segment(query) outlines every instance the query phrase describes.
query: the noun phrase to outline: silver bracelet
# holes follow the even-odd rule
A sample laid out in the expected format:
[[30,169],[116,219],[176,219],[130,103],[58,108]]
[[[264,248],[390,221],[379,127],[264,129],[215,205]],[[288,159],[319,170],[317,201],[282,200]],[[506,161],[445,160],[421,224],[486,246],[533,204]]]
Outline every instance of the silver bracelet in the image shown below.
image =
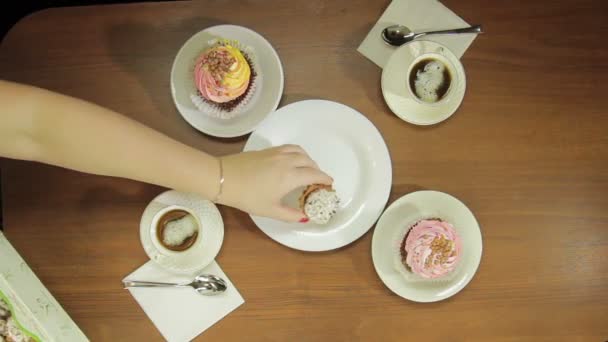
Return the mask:
[[219,200],[222,194],[223,189],[223,185],[225,180],[223,172],[223,165],[222,158],[218,158],[219,164],[219,189],[217,194],[213,200],[214,203],[217,203]]

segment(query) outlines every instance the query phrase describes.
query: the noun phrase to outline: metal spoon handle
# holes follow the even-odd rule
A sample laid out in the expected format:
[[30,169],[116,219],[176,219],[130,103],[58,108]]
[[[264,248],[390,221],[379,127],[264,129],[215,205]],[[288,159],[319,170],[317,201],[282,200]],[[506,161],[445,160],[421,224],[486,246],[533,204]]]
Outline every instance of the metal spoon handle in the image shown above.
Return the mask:
[[178,284],[168,283],[158,282],[138,281],[124,281],[123,284],[125,288],[134,287],[188,287],[191,285],[189,284]]
[[451,34],[472,33],[482,33],[482,29],[481,25],[475,25],[470,27],[457,29],[443,30],[417,33],[414,38],[418,38],[426,35],[447,34]]

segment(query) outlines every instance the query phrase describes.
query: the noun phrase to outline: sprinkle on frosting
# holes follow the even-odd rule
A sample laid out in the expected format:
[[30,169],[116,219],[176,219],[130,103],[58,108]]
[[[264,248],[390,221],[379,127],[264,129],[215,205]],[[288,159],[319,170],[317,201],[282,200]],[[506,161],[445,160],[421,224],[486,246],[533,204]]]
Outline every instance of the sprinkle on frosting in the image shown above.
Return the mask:
[[409,230],[403,243],[401,252],[404,263],[415,273],[425,278],[438,278],[454,270],[460,260],[462,247],[460,238],[457,234],[452,225],[438,219],[432,219],[430,220],[422,220],[417,223]]
[[247,91],[252,75],[252,71],[246,58],[239,49],[227,43],[221,43],[204,52],[199,58],[196,63],[194,71],[195,84],[202,97],[214,103],[225,103],[233,100],[243,95]]
[[335,191],[331,186],[319,184],[313,184],[305,189],[300,199],[300,206],[302,207],[305,214],[312,222],[319,224],[326,224],[334,216],[338,209],[340,201]]

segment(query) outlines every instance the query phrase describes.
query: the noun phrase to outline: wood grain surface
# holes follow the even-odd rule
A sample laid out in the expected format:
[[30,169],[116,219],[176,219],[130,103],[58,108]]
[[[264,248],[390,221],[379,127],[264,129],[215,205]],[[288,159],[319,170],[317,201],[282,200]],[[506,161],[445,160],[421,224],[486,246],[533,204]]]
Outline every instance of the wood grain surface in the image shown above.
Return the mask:
[[[172,102],[169,87],[170,66],[179,47],[189,36],[210,25],[232,23],[250,27],[265,36],[277,49],[285,69],[285,90],[281,106],[303,99],[320,98],[344,103],[365,114],[383,134],[393,159],[393,184],[390,201],[420,188],[440,190],[460,198],[473,210],[482,228],[484,252],[478,273],[463,291],[448,300],[431,304],[414,304],[391,293],[377,277],[369,254],[373,229],[352,245],[328,253],[303,253],[277,245],[256,228],[247,215],[231,208],[221,208],[226,228],[225,242],[217,260],[245,297],[246,303],[200,336],[200,340],[229,341],[343,341],[464,340],[601,341],[608,339],[608,47],[608,6],[604,0],[554,0],[524,1],[444,0],[446,5],[471,23],[483,23],[487,33],[477,38],[462,59],[467,75],[467,94],[458,112],[444,123],[431,127],[417,127],[401,121],[386,107],[380,92],[380,69],[355,50],[388,4],[387,0],[217,1],[155,3],[51,9],[28,16],[14,27],[0,45],[0,77],[41,86],[107,106],[199,149],[220,155],[241,151],[247,137],[222,140],[201,135],[180,118]],[[88,175],[33,163],[3,160],[2,173],[6,235],[48,288],[92,341],[159,341],[163,339],[128,292],[122,289],[120,279],[148,260],[138,240],[138,222],[147,203],[164,189],[130,181]]]

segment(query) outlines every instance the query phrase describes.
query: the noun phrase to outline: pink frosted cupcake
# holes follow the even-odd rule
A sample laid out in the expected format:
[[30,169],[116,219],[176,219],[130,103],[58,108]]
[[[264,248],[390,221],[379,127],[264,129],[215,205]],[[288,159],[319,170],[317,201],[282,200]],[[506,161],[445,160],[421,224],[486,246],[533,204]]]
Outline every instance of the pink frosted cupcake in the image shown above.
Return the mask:
[[407,273],[413,274],[424,279],[440,279],[451,275],[458,265],[462,255],[462,243],[460,238],[451,224],[439,219],[426,219],[417,222],[410,228],[402,239],[397,257],[399,261],[398,267],[402,274],[409,277]]

